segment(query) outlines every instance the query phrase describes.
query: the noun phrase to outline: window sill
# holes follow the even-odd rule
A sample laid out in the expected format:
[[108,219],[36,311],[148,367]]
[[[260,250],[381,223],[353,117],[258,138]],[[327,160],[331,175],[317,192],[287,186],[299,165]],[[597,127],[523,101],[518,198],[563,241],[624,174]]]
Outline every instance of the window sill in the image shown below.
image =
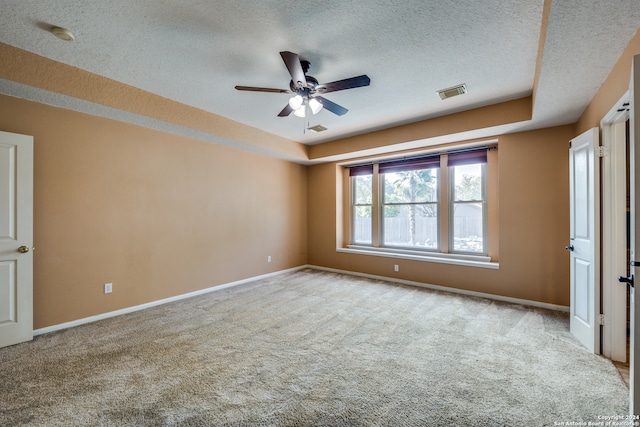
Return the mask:
[[490,261],[490,257],[486,256],[455,254],[429,253],[422,253],[415,251],[385,248],[379,248],[350,245],[345,248],[336,248],[336,252],[385,257],[430,262],[466,266],[493,269],[499,269],[499,263]]

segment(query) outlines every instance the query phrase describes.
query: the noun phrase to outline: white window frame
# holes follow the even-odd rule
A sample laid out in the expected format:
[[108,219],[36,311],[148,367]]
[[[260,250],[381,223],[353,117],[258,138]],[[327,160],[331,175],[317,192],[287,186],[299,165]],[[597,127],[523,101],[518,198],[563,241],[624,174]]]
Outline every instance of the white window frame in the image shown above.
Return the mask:
[[[378,184],[379,196],[379,214],[380,222],[379,229],[380,243],[379,247],[388,249],[392,249],[414,251],[441,252],[440,227],[441,208],[440,191],[441,184],[440,179],[440,167],[431,169],[437,169],[437,180],[438,184],[436,194],[436,202],[421,202],[389,203],[385,203],[385,179],[381,176],[385,174],[379,174]],[[391,245],[382,243],[385,242],[384,211],[385,206],[408,206],[412,204],[415,205],[435,205],[437,214],[436,216],[438,225],[436,237],[438,244],[436,249],[422,249],[411,246]],[[414,169],[418,171],[423,169]]]
[[[354,176],[350,178],[350,216],[350,241],[354,244],[366,246],[372,246],[374,241],[374,229],[373,225],[374,205],[374,200],[373,193],[377,190],[374,188],[373,175],[372,178],[371,188],[372,194],[372,200],[370,204],[356,204],[356,179],[359,176]],[[372,240],[370,244],[360,243],[355,242],[356,235],[355,214],[354,216],[355,208],[361,206],[370,206],[372,219],[371,224],[371,234]]]
[[[487,185],[489,180],[487,163],[482,165],[483,217],[483,252],[469,252],[453,251],[453,224],[452,193],[450,186],[454,179],[449,176],[450,169],[447,165],[447,153],[441,153],[438,177],[440,190],[439,194],[447,194],[447,201],[439,197],[438,211],[439,223],[446,223],[447,236],[442,236],[442,227],[438,227],[438,250],[409,247],[385,246],[381,245],[383,229],[382,220],[382,196],[383,186],[378,169],[378,164],[383,161],[372,161],[373,165],[372,181],[373,185],[372,224],[372,245],[353,244],[353,228],[349,234],[349,241],[345,246],[336,248],[337,252],[362,254],[392,258],[398,258],[497,269],[499,268],[499,264],[491,261],[491,257],[488,253],[490,245],[488,231],[489,226]],[[354,219],[352,207],[352,194],[349,194],[349,210],[348,215],[350,223]],[[351,192],[352,186],[351,177],[347,175],[350,184],[346,187]],[[447,207],[448,213],[442,212],[443,202]],[[348,169],[352,165],[344,165]]]
[[[487,174],[487,167],[486,163],[481,163],[481,194],[482,200],[474,200],[456,201],[454,197],[455,191],[455,175],[454,168],[457,166],[449,166],[449,172],[448,176],[449,186],[449,234],[448,232],[450,253],[463,254],[470,254],[487,255],[488,251],[488,246],[487,242],[488,232],[487,191],[486,192]],[[453,250],[454,246],[455,220],[455,204],[466,204],[481,203],[482,205],[482,252],[466,251],[457,251]]]

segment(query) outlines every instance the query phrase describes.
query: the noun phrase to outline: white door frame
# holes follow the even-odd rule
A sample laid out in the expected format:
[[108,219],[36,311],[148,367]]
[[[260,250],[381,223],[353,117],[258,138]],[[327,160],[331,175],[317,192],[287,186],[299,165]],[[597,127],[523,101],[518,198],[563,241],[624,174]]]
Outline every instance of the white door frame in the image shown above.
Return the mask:
[[604,154],[602,161],[602,185],[601,189],[602,215],[602,310],[604,317],[604,323],[602,331],[602,355],[616,361],[627,362],[627,293],[626,284],[618,283],[617,276],[627,276],[627,247],[626,243],[627,221],[627,190],[626,163],[627,159],[626,144],[626,122],[629,117],[628,107],[629,91],[622,97],[601,121],[602,143]]

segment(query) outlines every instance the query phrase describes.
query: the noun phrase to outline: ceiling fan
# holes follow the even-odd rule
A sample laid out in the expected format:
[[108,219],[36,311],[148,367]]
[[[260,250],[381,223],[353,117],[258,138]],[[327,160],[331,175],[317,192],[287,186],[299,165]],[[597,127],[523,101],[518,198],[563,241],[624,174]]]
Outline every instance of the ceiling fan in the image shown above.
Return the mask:
[[310,62],[300,59],[298,55],[284,50],[280,54],[291,76],[290,89],[280,89],[245,86],[235,86],[236,90],[247,91],[282,93],[289,93],[294,94],[278,116],[283,117],[289,116],[293,112],[295,116],[305,117],[308,109],[314,114],[318,113],[323,107],[335,114],[341,116],[347,113],[347,109],[319,95],[332,92],[366,86],[370,85],[370,79],[367,75],[363,75],[323,84],[319,84],[317,79],[306,74],[310,66]]

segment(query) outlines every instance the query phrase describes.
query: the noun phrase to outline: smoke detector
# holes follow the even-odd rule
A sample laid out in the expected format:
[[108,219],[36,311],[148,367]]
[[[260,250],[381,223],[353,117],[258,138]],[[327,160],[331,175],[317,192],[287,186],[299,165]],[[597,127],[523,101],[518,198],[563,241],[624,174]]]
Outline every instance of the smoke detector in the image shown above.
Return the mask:
[[459,95],[461,95],[467,93],[467,91],[466,84],[459,84],[461,85],[454,86],[446,89],[438,90],[437,92],[440,98],[443,100]]

